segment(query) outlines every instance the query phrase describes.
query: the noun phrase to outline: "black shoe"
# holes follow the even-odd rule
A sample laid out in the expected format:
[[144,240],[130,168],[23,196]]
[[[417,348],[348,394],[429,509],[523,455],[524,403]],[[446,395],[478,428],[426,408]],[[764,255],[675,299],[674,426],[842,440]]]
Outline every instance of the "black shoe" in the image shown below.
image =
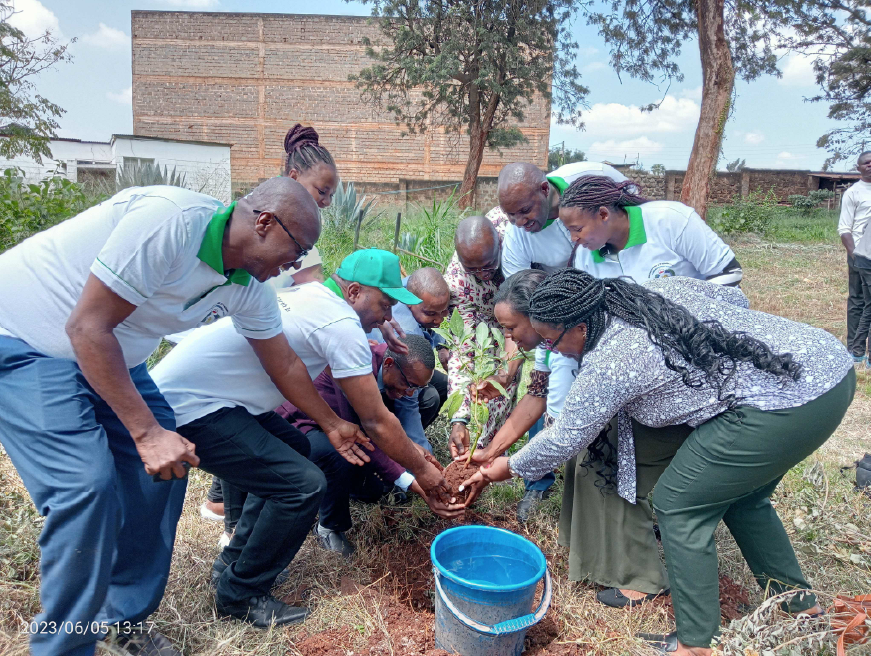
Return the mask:
[[411,502],[409,495],[398,486],[395,485],[383,495],[380,500],[382,505],[395,506],[404,506],[410,504]]
[[[228,566],[219,555],[213,564],[210,575],[210,583],[211,587],[216,588],[223,573]],[[288,580],[290,575],[288,570],[284,568],[278,575],[272,585],[273,588],[280,586]]]
[[861,489],[871,486],[871,454],[866,453],[863,458],[856,462],[856,488]]
[[119,634],[116,640],[117,644],[125,650],[125,652],[131,656],[183,656],[181,651],[176,650],[165,636],[155,631],[134,631],[127,633]]
[[252,597],[245,601],[236,601],[225,604],[216,598],[216,608],[219,614],[236,618],[260,628],[267,628],[272,625],[276,626],[302,623],[310,613],[309,608],[290,606],[280,601],[271,596]]
[[676,632],[665,634],[638,633],[637,636],[638,637],[660,651],[660,653],[670,653],[676,651],[679,645]]
[[632,608],[654,599],[660,596],[668,595],[670,590],[666,590],[660,593],[651,593],[640,599],[632,599],[626,596],[617,588],[609,588],[598,592],[596,596],[598,601],[610,607],[617,608]]
[[330,530],[325,535],[321,531],[318,523],[313,527],[312,532],[321,546],[326,549],[341,554],[344,558],[349,558],[355,553],[355,547],[348,541],[343,532]]
[[528,520],[531,513],[542,501],[550,496],[550,490],[543,491],[537,490],[526,491],[522,499],[518,504],[517,511],[517,517],[519,522],[524,523]]

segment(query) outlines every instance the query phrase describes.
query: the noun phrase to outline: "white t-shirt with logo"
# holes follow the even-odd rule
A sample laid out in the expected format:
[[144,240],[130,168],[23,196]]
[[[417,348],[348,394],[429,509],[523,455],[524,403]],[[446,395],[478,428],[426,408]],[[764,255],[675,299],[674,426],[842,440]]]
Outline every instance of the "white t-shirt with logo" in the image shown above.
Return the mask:
[[[179,427],[223,408],[240,406],[257,415],[273,410],[285,400],[261,366],[258,358],[245,339],[236,332],[229,321],[223,320],[194,331],[178,344],[151,372],[153,379],[175,412]],[[282,329],[292,348],[306,366],[309,375],[313,380],[328,366],[336,379],[372,374],[372,353],[358,316],[345,300],[320,283],[311,283],[286,289],[278,295]]]
[[535,351],[534,371],[549,372],[546,412],[554,419],[560,416],[566,398],[578,372],[578,363],[576,359],[567,357],[538,345]]
[[[549,273],[566,266],[573,246],[568,232],[560,220],[557,219],[538,232],[533,233],[509,224],[506,228],[502,249],[502,270],[505,278],[521,270],[532,268],[532,264],[537,264],[539,268]],[[603,175],[620,182],[627,179],[623,174],[607,164],[586,161],[563,165],[547,175],[547,179],[562,193],[577,178],[587,175]]]
[[280,333],[281,325],[273,290],[251,278],[246,286],[234,283],[225,285],[227,278],[197,257],[212,215],[225,208],[217,199],[170,185],[126,189],[100,204],[52,228],[30,238],[0,256],[0,334],[20,338],[38,351],[52,357],[76,359],[64,327],[90,273],[136,308],[114,331],[129,369],[144,362],[166,334],[183,331],[231,314],[233,327],[243,336],[267,339]]
[[698,279],[704,279],[721,272],[735,256],[732,250],[700,217],[692,208],[675,201],[651,201],[638,206],[642,220],[640,228],[632,216],[633,208],[626,208],[630,213],[630,237],[625,248],[613,255],[601,257],[599,251],[593,252],[580,246],[576,252],[574,266],[598,278],[610,278],[627,276],[640,284],[650,279],[672,276],[683,276]]
[[871,259],[871,238],[867,229],[871,214],[871,184],[860,180],[855,183],[843,194],[838,229],[839,235],[852,233],[857,253],[866,258]]

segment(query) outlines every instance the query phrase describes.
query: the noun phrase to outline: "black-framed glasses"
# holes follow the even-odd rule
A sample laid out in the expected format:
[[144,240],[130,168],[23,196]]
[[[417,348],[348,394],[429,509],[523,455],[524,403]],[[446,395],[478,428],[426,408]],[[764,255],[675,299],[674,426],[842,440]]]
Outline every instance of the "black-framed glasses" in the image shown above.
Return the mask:
[[309,250],[303,247],[275,214],[271,212],[266,212],[254,209],[255,214],[270,213],[279,225],[286,233],[298,248],[299,249],[299,253],[294,263],[302,260],[309,254]]
[[564,329],[557,339],[551,343],[550,348],[551,351],[555,351],[557,346],[559,343],[563,338],[570,328],[564,328]]
[[427,386],[412,385],[407,377],[398,361],[394,361],[404,381],[406,388],[414,391],[418,391],[422,390]]

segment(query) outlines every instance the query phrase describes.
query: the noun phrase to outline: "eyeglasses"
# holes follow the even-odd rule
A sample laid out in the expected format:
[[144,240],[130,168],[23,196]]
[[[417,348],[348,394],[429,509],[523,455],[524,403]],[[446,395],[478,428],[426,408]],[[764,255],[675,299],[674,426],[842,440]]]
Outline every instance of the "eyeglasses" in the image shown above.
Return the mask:
[[394,361],[404,381],[406,388],[415,391],[423,390],[427,386],[421,386],[413,385],[410,383],[401,366],[398,361]]
[[564,329],[557,339],[550,344],[549,350],[555,351],[557,346],[564,336],[568,332],[569,328],[564,328]]
[[271,214],[280,227],[284,230],[300,251],[294,263],[302,260],[309,254],[309,250],[302,247],[302,246],[274,213],[254,209],[254,213],[258,214],[267,213]]
[[489,266],[478,268],[463,267],[466,273],[473,275],[475,274],[492,273],[494,274],[501,270],[501,252],[497,252],[495,259],[495,263]]

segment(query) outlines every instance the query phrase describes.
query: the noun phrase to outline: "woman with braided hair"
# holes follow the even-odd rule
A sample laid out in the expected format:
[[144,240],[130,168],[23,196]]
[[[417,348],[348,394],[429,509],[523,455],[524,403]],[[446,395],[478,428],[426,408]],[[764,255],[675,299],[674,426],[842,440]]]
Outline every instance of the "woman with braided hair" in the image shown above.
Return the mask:
[[305,127],[298,123],[286,133],[284,144],[286,155],[283,175],[294,179],[304,186],[321,209],[329,207],[337,187],[339,178],[335,162],[327,149],[319,143],[319,134],[311,127]]
[[711,642],[719,630],[718,569],[714,532],[721,518],[725,522],[759,584],[769,594],[796,591],[784,604],[788,612],[815,614],[821,611],[803,576],[786,533],[768,498],[784,474],[822,445],[840,424],[856,389],[851,356],[835,337],[820,329],[749,309],[747,299],[738,289],[678,276],[639,284],[619,279],[596,280],[585,272],[566,268],[552,274],[533,292],[529,312],[533,327],[561,354],[579,359],[580,369],[556,422],[510,458],[499,457],[464,484],[474,487],[473,499],[485,484],[518,476],[532,478],[544,474],[591,444],[612,417],[618,416],[618,464],[615,483],[618,494],[631,503],[636,499],[636,448],[647,439],[643,428],[688,425],[692,429],[656,483],[653,502],[660,525],[677,626],[676,634],[642,636],[666,652],[701,656],[711,654]]
[[735,286],[741,281],[742,272],[733,252],[699,216],[692,208],[676,201],[650,201],[639,195],[637,186],[631,181],[617,181],[605,176],[585,176],[573,181],[560,198],[560,218],[575,245],[574,266],[598,278],[629,277],[639,283],[649,279],[671,276],[685,276]]

